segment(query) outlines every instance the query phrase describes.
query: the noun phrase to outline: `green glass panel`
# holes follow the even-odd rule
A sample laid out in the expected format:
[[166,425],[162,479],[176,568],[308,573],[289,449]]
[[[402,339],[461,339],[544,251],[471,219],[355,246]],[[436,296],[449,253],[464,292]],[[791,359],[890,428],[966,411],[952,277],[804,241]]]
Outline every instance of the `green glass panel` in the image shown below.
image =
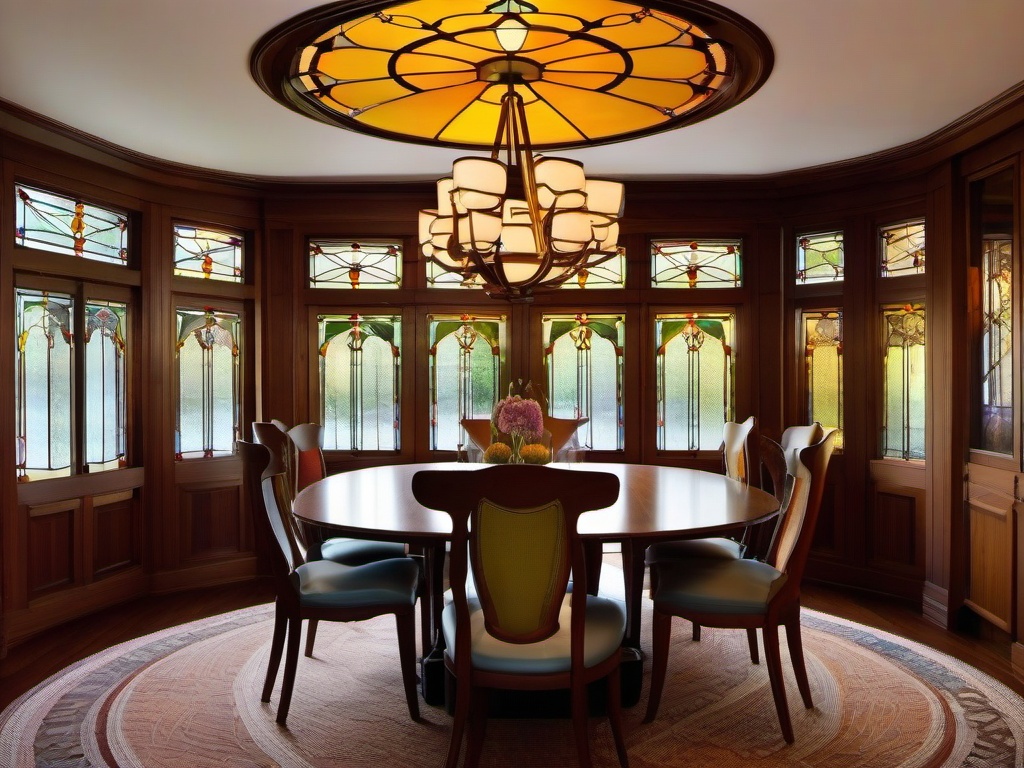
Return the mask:
[[880,233],[881,243],[881,277],[895,277],[916,274],[923,274],[925,270],[925,225],[923,220],[904,223],[883,228]]
[[242,263],[244,238],[240,233],[223,230],[184,225],[174,225],[174,275],[239,283],[243,281]]
[[651,241],[651,270],[653,287],[673,288],[722,288],[741,287],[742,281],[741,241],[737,239],[709,239],[705,240],[683,239],[661,239]]
[[176,443],[176,458],[209,458],[233,453],[235,441],[241,437],[238,428],[239,404],[239,341],[240,315],[212,310],[197,310],[178,308],[177,313],[178,335],[178,397]]
[[17,184],[15,190],[16,244],[118,265],[126,265],[128,258],[128,216],[123,212],[105,208],[77,199]]
[[86,374],[84,378],[85,394],[85,460],[91,473],[123,466],[125,456],[126,424],[126,341],[125,336],[127,305],[118,302],[90,300],[86,302],[85,355]]
[[885,332],[884,385],[884,414],[882,456],[903,459],[925,459],[925,314],[923,308],[907,305],[899,307],[886,307],[881,311]]
[[324,426],[324,448],[328,450],[398,451],[400,447],[400,424],[401,320],[399,316],[351,316],[320,316],[319,321],[319,346],[322,422]]
[[15,386],[15,408],[17,419],[17,472],[20,479],[35,480],[70,475],[72,471],[73,409],[75,352],[73,339],[74,298],[68,295],[20,289],[15,294],[16,307],[17,343]]
[[319,239],[309,241],[310,263],[310,288],[360,289],[398,289],[401,285],[402,250],[400,242],[373,240]]
[[843,327],[843,312],[836,310],[818,310],[803,313],[802,321],[804,330],[806,373],[806,386],[808,399],[809,421],[819,421],[825,429],[835,428],[839,430],[835,442],[835,448],[841,448],[843,443],[843,371],[842,363]]
[[802,235],[797,238],[797,256],[796,275],[798,283],[825,283],[844,280],[844,236],[842,232],[827,233]]

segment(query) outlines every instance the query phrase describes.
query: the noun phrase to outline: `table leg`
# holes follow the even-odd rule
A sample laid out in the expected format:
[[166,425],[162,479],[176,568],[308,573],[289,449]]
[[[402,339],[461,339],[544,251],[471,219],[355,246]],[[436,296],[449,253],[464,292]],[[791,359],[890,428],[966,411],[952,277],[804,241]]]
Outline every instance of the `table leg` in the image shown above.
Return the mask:
[[445,703],[445,684],[444,641],[441,629],[441,616],[444,605],[443,587],[444,579],[445,545],[441,544],[424,547],[424,559],[426,588],[421,598],[426,604],[421,610],[423,622],[422,630],[421,693],[425,702],[431,705],[439,705]]

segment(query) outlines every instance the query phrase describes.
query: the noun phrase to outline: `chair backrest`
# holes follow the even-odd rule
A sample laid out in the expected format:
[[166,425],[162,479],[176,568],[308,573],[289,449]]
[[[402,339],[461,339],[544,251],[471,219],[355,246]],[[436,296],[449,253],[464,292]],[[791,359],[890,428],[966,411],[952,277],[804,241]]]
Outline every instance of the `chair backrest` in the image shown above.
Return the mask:
[[[781,445],[767,436],[761,435],[759,439],[759,450],[762,474],[767,476],[767,480],[770,485],[770,490],[780,503],[784,501],[787,482],[788,468],[784,450]],[[761,486],[765,491],[769,489],[763,479]]]
[[295,495],[312,483],[324,478],[326,474],[326,467],[322,449],[323,437],[323,426],[315,423],[303,423],[290,428],[287,433],[293,444],[295,449],[293,476]]
[[243,470],[252,505],[254,526],[266,531],[272,543],[270,559],[272,574],[279,579],[287,579],[292,571],[305,561],[303,553],[294,534],[286,474],[274,463],[272,452],[266,445],[238,440],[237,447],[243,461]]
[[798,451],[791,492],[767,562],[786,574],[793,587],[798,588],[811,546],[824,489],[828,464],[834,448],[835,430],[829,430],[818,442]]
[[759,461],[758,456],[759,440],[755,417],[751,416],[742,423],[726,422],[724,426],[723,441],[723,454],[726,476],[741,482],[757,485],[760,479],[755,476],[759,470]]
[[[571,572],[573,583],[571,603],[571,631],[572,655],[582,663],[583,623],[587,584],[583,547],[576,530],[580,514],[612,505],[619,496],[619,480],[614,474],[521,464],[455,471],[424,470],[413,475],[412,491],[419,504],[449,513],[453,528],[449,573],[456,613],[457,636],[468,637],[469,625],[466,585],[470,562],[488,633],[506,642],[529,643],[548,637],[558,629],[558,616]],[[456,664],[468,664],[469,643],[456,643]]]
[[786,460],[789,474],[796,475],[796,464],[798,460],[798,454],[801,449],[813,445],[821,440],[825,433],[822,425],[818,422],[813,422],[808,425],[800,425],[788,427],[782,434],[780,441]]

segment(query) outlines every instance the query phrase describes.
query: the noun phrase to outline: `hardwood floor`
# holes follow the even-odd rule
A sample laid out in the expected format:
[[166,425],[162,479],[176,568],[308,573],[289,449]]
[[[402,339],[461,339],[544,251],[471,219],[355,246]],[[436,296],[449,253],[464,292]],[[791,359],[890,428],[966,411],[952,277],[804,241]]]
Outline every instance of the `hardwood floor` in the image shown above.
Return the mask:
[[[115,644],[168,627],[247,606],[268,602],[273,599],[273,588],[269,580],[257,580],[201,590],[144,598],[102,611],[51,630],[9,650],[8,656],[0,661],[0,709],[40,682],[68,665]],[[805,584],[803,604],[807,607],[881,629],[923,643],[975,666],[1003,683],[1020,695],[1024,695],[1024,682],[1013,676],[1009,658],[1009,643],[1005,637],[987,637],[946,631],[926,620],[911,605],[885,597],[818,584]]]

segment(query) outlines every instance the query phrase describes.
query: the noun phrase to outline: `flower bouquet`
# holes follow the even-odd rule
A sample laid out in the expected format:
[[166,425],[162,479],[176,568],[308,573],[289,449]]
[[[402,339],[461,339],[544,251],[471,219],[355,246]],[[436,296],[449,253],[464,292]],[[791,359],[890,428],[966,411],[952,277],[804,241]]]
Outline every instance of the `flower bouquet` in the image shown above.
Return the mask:
[[[544,464],[550,461],[550,450],[541,442],[544,436],[544,422],[543,411],[540,404],[536,399],[510,394],[497,402],[492,414],[492,442],[483,455],[486,463],[527,463]],[[500,440],[500,435],[508,435],[510,445]]]

